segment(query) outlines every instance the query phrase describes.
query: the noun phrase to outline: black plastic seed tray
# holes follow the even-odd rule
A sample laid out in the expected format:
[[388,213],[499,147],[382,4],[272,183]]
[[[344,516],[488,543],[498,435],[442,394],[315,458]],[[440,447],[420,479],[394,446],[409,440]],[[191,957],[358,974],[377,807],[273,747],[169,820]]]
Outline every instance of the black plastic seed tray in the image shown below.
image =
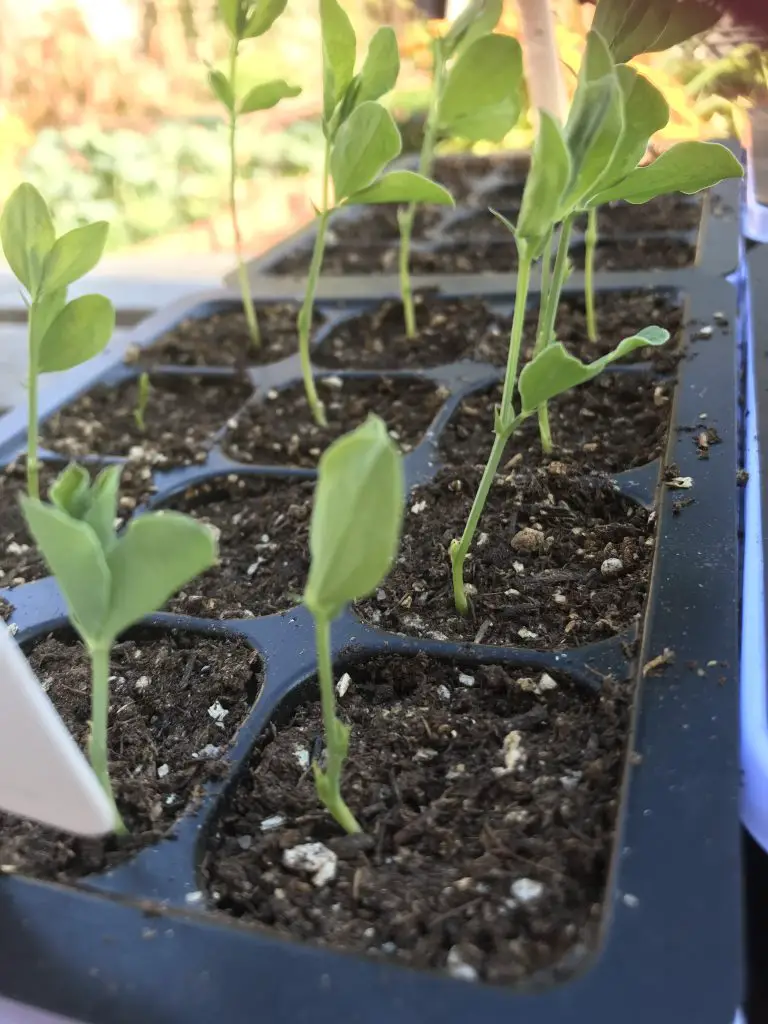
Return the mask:
[[[299,607],[266,618],[214,621],[159,614],[151,620],[156,627],[244,636],[265,659],[264,688],[227,754],[227,777],[210,785],[196,810],[179,820],[166,840],[108,873],[64,887],[11,876],[0,879],[0,994],[81,1020],[106,1024],[205,1024],[219,1017],[234,1024],[259,1016],[270,1024],[334,1024],[341,1019],[369,1024],[451,1024],[505,1020],[530,1024],[647,1024],[648,1020],[721,1024],[731,1021],[742,998],[738,762],[737,355],[737,290],[720,273],[739,265],[735,204],[711,213],[698,266],[667,274],[598,275],[598,291],[643,287],[674,292],[687,306],[686,355],[679,367],[667,458],[615,478],[622,493],[657,510],[657,546],[640,649],[632,657],[626,634],[600,644],[554,652],[411,639],[370,629],[348,612],[334,627],[333,644],[337,668],[379,652],[405,653],[424,650],[468,665],[495,662],[549,669],[591,688],[606,673],[638,687],[631,749],[641,755],[627,760],[621,815],[606,900],[601,944],[566,982],[534,992],[474,985],[275,938],[263,929],[238,926],[199,904],[201,846],[254,743],[281,710],[307,695],[314,668],[314,636],[309,616]],[[498,367],[463,363],[409,374],[441,383],[448,395],[421,443],[405,457],[409,483],[426,481],[437,472],[439,434],[462,397],[499,379]],[[1,592],[14,608],[11,623],[22,646],[66,622],[55,582],[46,579]],[[156,474],[155,506],[197,482],[224,474],[312,477],[313,471],[237,464],[224,455],[214,434],[205,463]],[[382,281],[335,283],[336,303],[326,294],[319,307],[327,320],[313,342],[319,346],[333,324],[396,290]],[[234,296],[219,294],[184,303],[145,321],[132,341],[146,347],[184,319],[232,307]],[[141,369],[116,363],[84,372],[67,392],[45,398],[43,418],[98,381],[114,382]],[[439,282],[443,294],[483,295],[510,308],[514,276],[491,283],[479,276]],[[274,366],[248,369],[255,400],[299,378],[297,359],[292,357]],[[0,461],[8,463],[24,448],[25,411],[16,410],[0,422]],[[662,485],[662,461],[693,480],[692,503],[679,515],[678,494]],[[700,460],[690,434],[704,415],[721,439],[709,460]],[[675,657],[658,677],[643,678],[642,666],[668,649]],[[233,376],[232,369],[153,368],[153,373]],[[721,663],[720,679],[702,678],[691,668],[715,658]],[[578,293],[582,279],[575,274],[567,290]],[[223,429],[235,409],[222,409]]]

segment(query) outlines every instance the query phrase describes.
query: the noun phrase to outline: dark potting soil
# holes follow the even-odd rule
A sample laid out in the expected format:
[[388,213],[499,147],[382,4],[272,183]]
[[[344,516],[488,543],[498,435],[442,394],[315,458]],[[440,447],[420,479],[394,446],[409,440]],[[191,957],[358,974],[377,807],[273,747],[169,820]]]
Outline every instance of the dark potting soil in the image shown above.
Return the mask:
[[[331,221],[326,239],[326,243],[329,251],[337,244],[348,244],[357,245],[399,240],[398,206],[372,206],[355,209],[353,216],[335,219]],[[442,220],[445,212],[444,207],[419,207],[416,212],[412,236],[414,240],[424,238],[432,228]]]
[[228,411],[237,409],[253,393],[250,384],[239,378],[211,381],[208,377],[152,376],[149,398],[145,414],[145,430],[141,432],[135,420],[138,387],[135,379],[113,387],[101,384],[54,415],[43,425],[41,442],[55,452],[75,459],[91,454],[130,457],[132,461],[161,468],[170,468],[204,461],[212,436],[226,424]]
[[642,612],[653,553],[653,533],[648,511],[622,498],[606,478],[571,475],[567,467],[558,462],[531,470],[511,457],[493,484],[465,569],[465,581],[471,589],[472,615],[463,618],[455,610],[448,552],[450,541],[461,536],[480,478],[481,468],[459,467],[442,471],[432,483],[417,489],[409,496],[400,552],[395,567],[373,597],[361,603],[359,610],[365,621],[389,631],[424,637],[550,649],[577,646],[617,635],[633,626]]
[[[642,233],[652,231],[677,231],[697,229],[700,223],[702,210],[701,198],[675,194],[659,197],[645,204],[635,205],[624,203],[609,204],[598,209],[598,232],[607,234],[618,233]],[[582,230],[586,228],[587,218],[583,217],[577,221],[577,227]]]
[[[20,496],[27,493],[26,462],[23,458],[0,470],[0,588],[8,588],[35,580],[48,575],[48,571],[30,535],[19,504]],[[49,466],[44,463],[40,465],[40,498],[47,499],[48,489],[62,468]]]
[[[667,434],[672,390],[669,384],[637,375],[620,373],[604,375],[549,402],[549,421],[554,450],[551,456],[542,456],[537,416],[527,419],[509,441],[506,460],[517,457],[527,466],[545,461],[560,466],[577,467],[582,471],[618,472],[646,464],[661,455]],[[443,463],[453,467],[485,465],[493,440],[493,411],[502,399],[501,384],[471,395],[463,400],[440,437],[440,456]]]
[[228,475],[190,490],[167,506],[214,525],[219,534],[219,565],[197,578],[169,602],[167,608],[173,612],[211,618],[238,618],[274,614],[300,603],[309,567],[308,537],[314,482],[310,480],[298,481],[285,478]]
[[[458,216],[443,228],[443,235],[450,237],[462,237],[492,239],[508,243],[513,240],[509,228],[492,213],[490,209],[482,209],[473,212],[466,216]],[[504,217],[514,223],[519,211],[518,207],[505,206],[497,211]]]
[[[236,310],[218,313],[204,317],[186,319],[148,348],[132,350],[127,361],[136,362],[143,366],[170,365],[193,366],[227,366],[262,365],[278,361],[296,352],[298,343],[297,324],[298,306],[286,303],[277,305],[255,305],[261,333],[261,343],[259,349],[253,345],[244,313]],[[320,324],[323,317],[316,312],[315,323]]]
[[376,413],[384,419],[391,435],[403,451],[409,451],[420,443],[447,395],[431,382],[415,378],[378,377],[365,379],[328,376],[316,379],[318,394],[325,406],[328,428],[318,427],[311,415],[302,383],[277,391],[269,391],[264,400],[251,403],[234,418],[222,442],[223,449],[230,458],[250,464],[295,466],[313,468],[329,443],[365,420],[370,413]]
[[[499,984],[563,977],[573,971],[597,940],[614,837],[632,691],[606,679],[598,692],[587,692],[565,679],[494,665],[469,667],[422,656],[382,656],[347,666],[352,682],[339,704],[339,714],[353,729],[341,790],[364,830],[362,835],[345,837],[318,802],[312,775],[303,765],[323,731],[318,701],[299,706],[287,723],[267,736],[228,803],[205,852],[202,869],[212,904],[228,915],[267,926],[289,939],[327,945],[406,965]],[[311,873],[284,867],[285,852],[304,843],[321,843],[337,858],[331,879],[315,885]]]
[[[397,301],[382,302],[369,312],[346,321],[335,328],[313,353],[313,360],[320,366],[332,369],[380,369],[427,368],[471,358],[501,367],[506,364],[509,342],[510,319],[494,312],[480,299],[444,299],[434,295],[424,294],[415,296],[418,337],[410,341],[405,335],[402,305]],[[643,327],[655,324],[666,328],[673,335],[665,349],[641,349],[632,354],[631,362],[653,362],[654,367],[674,365],[673,352],[682,337],[682,309],[665,293],[631,292],[599,292],[596,296],[596,308],[600,338],[595,344],[588,341],[585,304],[582,296],[566,296],[561,303],[558,316],[557,336],[574,354],[588,361],[614,349],[618,341]],[[535,339],[538,311],[532,306],[526,320],[526,359],[530,356]]]
[[[632,270],[646,270],[687,267],[694,263],[696,255],[696,246],[688,241],[666,238],[648,238],[638,237],[633,239],[599,240],[595,251],[595,269],[603,271]],[[585,260],[585,247],[580,243],[573,246],[570,251],[571,260],[577,269],[583,269]]]
[[[113,835],[101,839],[75,838],[42,825],[0,814],[0,870],[51,878],[72,878],[104,870],[159,840],[173,822],[199,799],[203,783],[220,775],[221,758],[256,695],[261,677],[261,664],[257,654],[243,641],[218,639],[198,634],[145,632],[115,645],[111,657],[109,744],[111,777],[119,809],[130,834],[121,838]],[[87,742],[90,711],[90,666],[81,643],[50,636],[35,645],[27,657],[72,734],[84,749]],[[227,713],[218,725],[208,710],[218,702]]]

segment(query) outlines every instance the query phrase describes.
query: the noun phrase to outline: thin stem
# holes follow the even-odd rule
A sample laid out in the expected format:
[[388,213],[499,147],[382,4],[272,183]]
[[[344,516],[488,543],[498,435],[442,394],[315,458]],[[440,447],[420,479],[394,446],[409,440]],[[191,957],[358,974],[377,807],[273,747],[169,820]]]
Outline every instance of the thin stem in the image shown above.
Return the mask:
[[314,302],[323,259],[327,225],[330,212],[329,207],[329,186],[331,142],[326,138],[325,147],[322,188],[322,205],[318,221],[311,262],[308,274],[304,300],[298,317],[299,349],[302,373],[307,399],[315,421],[321,427],[327,426],[324,408],[316,389],[311,363],[310,348],[310,338],[313,318]]
[[92,767],[100,783],[114,810],[115,832],[124,834],[127,830],[117,808],[109,776],[107,738],[108,730],[109,678],[109,645],[88,645],[91,667],[91,718],[88,751]]
[[[546,295],[542,292],[543,314],[540,309],[539,331],[534,351],[535,356],[552,342],[554,334],[556,317],[562,291],[568,271],[568,252],[575,214],[569,216],[563,221],[551,283]],[[538,410],[539,433],[543,452],[549,454],[553,450],[547,405],[545,402]]]
[[598,238],[598,211],[596,207],[589,209],[587,230],[585,236],[585,296],[588,337],[591,342],[598,342],[598,332],[595,305],[594,274],[596,249]]
[[[250,291],[250,286],[243,255],[242,237],[240,230],[236,198],[237,163],[236,144],[237,112],[233,109],[230,113],[229,130],[229,154],[230,160],[229,203],[232,225],[239,283],[244,310],[251,338],[255,347],[260,347],[261,341],[258,322]],[[235,94],[238,50],[238,40],[234,37],[230,45],[229,64],[229,79],[233,94]]]
[[322,713],[326,742],[326,769],[322,770],[313,763],[316,784],[319,798],[338,824],[349,833],[358,833],[363,830],[342,798],[340,788],[342,767],[348,751],[349,728],[337,719],[330,642],[330,620],[315,615],[316,642]]
[[[419,160],[419,173],[429,178],[432,169],[439,125],[439,110],[444,84],[445,62],[438,39],[433,43],[433,80],[429,108]],[[409,339],[415,338],[417,333],[415,313],[410,276],[410,260],[411,244],[416,208],[416,204],[412,203],[398,215],[400,231],[399,271],[401,298],[404,310],[406,334]]]
[[514,414],[513,399],[516,384],[532,265],[532,259],[526,247],[520,246],[518,280],[508,356],[501,405],[496,414],[494,443],[461,538],[451,542],[450,553],[455,606],[460,614],[468,615],[469,607],[464,582],[464,565],[507,443],[520,421]]
[[27,488],[29,497],[38,500],[40,496],[39,479],[38,442],[38,358],[37,345],[35,339],[35,317],[36,307],[33,301],[28,308],[28,374],[27,378],[28,422],[27,457],[26,461],[27,477]]

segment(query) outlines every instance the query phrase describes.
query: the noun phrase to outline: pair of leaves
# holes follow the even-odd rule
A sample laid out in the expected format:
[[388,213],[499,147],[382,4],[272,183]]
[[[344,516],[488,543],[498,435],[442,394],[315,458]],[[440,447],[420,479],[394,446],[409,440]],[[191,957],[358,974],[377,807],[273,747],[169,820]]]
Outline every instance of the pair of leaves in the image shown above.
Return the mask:
[[33,299],[40,294],[65,288],[90,272],[100,260],[105,247],[109,225],[101,221],[71,230],[57,239],[50,212],[44,199],[34,186],[25,182],[15,190],[6,202],[0,221],[0,238],[5,256],[14,274]]
[[508,35],[487,34],[476,38],[462,49],[450,69],[440,98],[438,112],[438,130],[442,136],[451,136],[471,141],[499,141],[517,124],[523,105],[523,81],[522,52],[519,42]]
[[149,513],[132,521],[122,535],[116,536],[114,525],[116,515],[121,468],[113,466],[102,471],[92,485],[86,469],[71,464],[50,488],[51,505],[25,496],[21,499],[24,516],[36,543],[58,583],[69,610],[71,620],[87,645],[110,645],[121,632],[160,607],[183,585],[216,562],[217,544],[210,528],[180,513],[166,512]]
[[503,9],[503,0],[472,0],[455,20],[446,34],[440,42],[440,46],[443,58],[447,60],[479,38],[493,32],[501,17]]
[[398,550],[405,504],[405,482],[402,456],[390,438],[385,423],[378,417],[371,414],[365,423],[329,446],[320,459],[309,538],[311,564],[303,601],[315,618],[331,622],[349,602],[365,597],[376,588],[389,571]]
[[659,346],[669,341],[670,333],[662,328],[650,326],[621,341],[615,350],[586,365],[570,354],[560,342],[549,345],[525,366],[519,377],[518,386],[522,406],[521,416],[525,417],[533,414],[538,408],[557,396],[596,377],[611,363],[628,355],[640,347],[649,346]]
[[277,105],[281,100],[298,96],[302,91],[300,87],[290,85],[283,79],[278,79],[259,84],[251,88],[242,99],[238,102],[229,79],[220,70],[210,69],[208,75],[209,85],[213,93],[231,114],[244,115],[263,110],[270,109]]
[[360,73],[355,75],[357,41],[354,29],[348,16],[337,0],[320,0],[320,15],[323,57],[324,120],[328,129],[337,107],[339,115],[334,128],[338,129],[359,105],[379,99],[394,87],[400,70],[399,52],[395,33],[391,27],[380,27],[371,39]]
[[287,4],[287,0],[219,0],[219,10],[222,20],[233,39],[240,40],[258,37],[266,32],[283,12]]
[[337,204],[362,204],[424,202],[445,205],[453,205],[452,197],[443,187],[418,174],[408,171],[394,171],[379,177],[386,166],[400,154],[402,142],[400,134],[392,115],[377,102],[367,101],[356,108],[339,129],[332,146],[330,168]]
[[718,3],[707,3],[700,0],[598,0],[592,26],[606,41],[617,63],[627,62],[639,54],[662,51],[683,42],[687,39],[714,26],[723,14]]

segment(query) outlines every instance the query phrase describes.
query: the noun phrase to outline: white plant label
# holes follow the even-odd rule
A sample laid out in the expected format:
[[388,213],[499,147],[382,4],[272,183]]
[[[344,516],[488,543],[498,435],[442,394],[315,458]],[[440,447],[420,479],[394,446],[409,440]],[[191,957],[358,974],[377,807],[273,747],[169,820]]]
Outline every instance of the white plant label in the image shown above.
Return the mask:
[[88,762],[63,722],[18,646],[0,620],[0,809],[76,834],[87,835],[102,835],[112,830],[114,818],[109,802]]

